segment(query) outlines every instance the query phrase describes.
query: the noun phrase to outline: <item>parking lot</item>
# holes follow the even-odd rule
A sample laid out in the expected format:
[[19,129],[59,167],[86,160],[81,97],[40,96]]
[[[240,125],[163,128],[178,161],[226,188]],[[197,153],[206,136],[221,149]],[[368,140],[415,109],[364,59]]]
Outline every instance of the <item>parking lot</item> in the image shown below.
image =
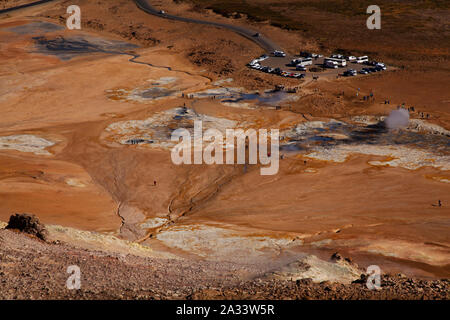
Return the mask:
[[[262,67],[279,68],[283,71],[290,73],[300,73],[305,75],[304,79],[323,78],[336,78],[340,76],[343,76],[344,72],[351,69],[356,70],[358,77],[363,76],[367,76],[371,74],[361,74],[360,71],[365,68],[372,68],[372,66],[366,64],[360,63],[360,64],[349,61],[347,61],[347,65],[344,67],[338,67],[337,69],[329,68],[324,67],[324,61],[326,57],[312,58],[313,64],[306,67],[306,71],[297,71],[295,66],[293,66],[289,63],[294,59],[300,58],[300,56],[295,56],[287,55],[284,57],[275,57],[274,55],[270,54],[268,58],[261,61],[259,63]],[[390,70],[388,66],[386,66],[386,70]]]

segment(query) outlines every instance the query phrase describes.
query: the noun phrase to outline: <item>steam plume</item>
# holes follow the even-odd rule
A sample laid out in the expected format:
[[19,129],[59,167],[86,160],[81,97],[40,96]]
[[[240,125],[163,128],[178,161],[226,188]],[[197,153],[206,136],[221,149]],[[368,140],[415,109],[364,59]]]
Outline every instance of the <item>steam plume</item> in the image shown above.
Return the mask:
[[409,112],[405,109],[400,109],[391,111],[390,115],[385,119],[385,123],[388,128],[391,129],[396,129],[400,128],[407,127],[409,123]]

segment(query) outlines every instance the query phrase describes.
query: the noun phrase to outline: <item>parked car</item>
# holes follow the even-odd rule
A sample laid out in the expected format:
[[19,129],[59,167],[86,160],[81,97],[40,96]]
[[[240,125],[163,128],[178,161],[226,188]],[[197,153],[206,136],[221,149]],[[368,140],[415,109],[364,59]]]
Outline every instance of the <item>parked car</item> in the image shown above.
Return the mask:
[[337,62],[328,60],[327,59],[324,63],[324,67],[329,68],[337,69],[338,67],[338,66]]
[[355,76],[357,75],[357,71],[352,69],[346,71],[342,74],[345,76]]
[[307,70],[306,67],[303,66],[299,64],[299,65],[296,66],[296,70],[299,71],[306,71]]
[[363,69],[358,72],[361,74],[369,74],[369,72]]
[[286,57],[286,54],[282,51],[277,50],[273,52],[273,55],[276,57]]
[[159,13],[160,14],[164,15],[166,12],[164,10],[160,10]]
[[355,61],[357,58],[354,56],[347,56],[346,59],[348,61]]
[[345,57],[343,55],[339,54],[333,54],[332,53],[331,58],[339,59],[343,59]]
[[377,68],[382,70],[386,70],[387,69],[384,63],[377,63],[375,66],[375,68]]
[[303,59],[298,58],[291,60],[291,62],[287,65],[290,66],[295,66]]
[[375,66],[379,63],[376,61],[366,61],[365,64],[371,66]]

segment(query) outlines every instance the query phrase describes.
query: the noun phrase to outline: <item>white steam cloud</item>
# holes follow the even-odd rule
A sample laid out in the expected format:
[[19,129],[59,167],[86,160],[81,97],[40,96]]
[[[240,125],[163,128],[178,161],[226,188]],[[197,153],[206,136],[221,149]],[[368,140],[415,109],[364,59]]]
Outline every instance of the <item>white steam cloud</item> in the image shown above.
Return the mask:
[[400,109],[391,111],[390,115],[385,119],[385,123],[388,128],[391,129],[395,129],[407,127],[409,123],[409,112],[405,109]]

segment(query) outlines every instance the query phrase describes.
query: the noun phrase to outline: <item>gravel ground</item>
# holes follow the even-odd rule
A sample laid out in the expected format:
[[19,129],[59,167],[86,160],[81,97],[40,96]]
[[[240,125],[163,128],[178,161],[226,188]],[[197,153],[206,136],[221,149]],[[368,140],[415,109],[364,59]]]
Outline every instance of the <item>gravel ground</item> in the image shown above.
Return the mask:
[[[245,274],[258,274],[257,266],[202,261],[137,257],[132,255],[114,254],[76,248],[70,244],[56,242],[48,243],[29,235],[19,233],[15,231],[1,229],[0,234],[0,280],[1,286],[0,299],[449,299],[449,280],[428,281],[416,279],[409,279],[401,275],[391,276],[385,275],[382,279],[382,289],[378,291],[369,291],[365,285],[365,281],[347,285],[326,282],[318,284],[313,283],[307,279],[298,281],[271,280],[262,278],[245,280]],[[77,290],[68,290],[65,283],[70,275],[65,271],[69,265],[78,265],[81,271],[81,288]]]
[[[128,255],[106,253],[81,249],[62,243],[47,243],[27,235],[8,230],[0,230],[0,280],[1,286],[0,299],[181,299],[198,290],[225,285],[230,285],[239,281],[239,274],[245,266],[236,266],[225,263],[198,262],[170,259],[159,259],[145,258]],[[78,265],[81,271],[81,290],[67,290],[66,282],[70,275],[66,271],[69,265]]]
[[400,275],[383,275],[381,279],[381,289],[372,291],[367,289],[365,282],[357,283],[346,285],[336,283],[324,282],[319,284],[313,283],[307,279],[296,281],[266,281],[258,280],[245,283],[240,286],[227,289],[219,289],[201,290],[192,295],[192,299],[237,299],[241,300],[252,299],[267,299],[282,300],[291,299],[295,300],[299,299],[306,300],[373,300],[448,300],[450,296],[449,291],[449,280],[441,280],[429,281],[407,278]]

